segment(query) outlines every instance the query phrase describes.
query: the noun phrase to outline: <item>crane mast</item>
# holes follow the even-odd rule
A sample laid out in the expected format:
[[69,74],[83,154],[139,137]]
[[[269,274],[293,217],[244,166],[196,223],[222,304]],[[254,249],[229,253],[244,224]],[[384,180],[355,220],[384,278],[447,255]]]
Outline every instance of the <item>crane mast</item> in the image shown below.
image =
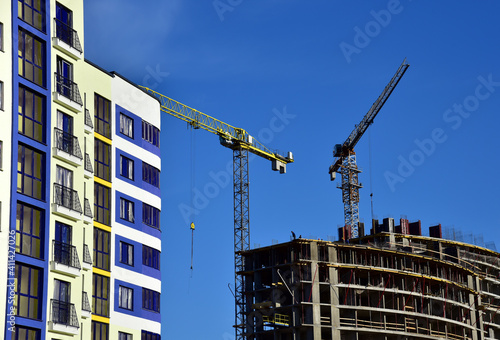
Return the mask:
[[345,238],[349,239],[358,237],[359,214],[359,190],[362,186],[358,180],[358,176],[361,171],[357,168],[356,155],[354,149],[355,146],[371,124],[397,85],[409,66],[405,59],[399,67],[395,74],[358,125],[357,124],[344,143],[335,145],[333,153],[335,160],[329,169],[330,177],[331,181],[335,180],[337,172],[341,174],[341,184],[339,187],[342,191],[342,198],[344,205],[344,215],[345,229],[348,233]]
[[244,292],[245,286],[244,276],[237,274],[245,270],[245,265],[242,253],[250,249],[249,189],[249,181],[248,152],[272,161],[272,170],[286,173],[286,164],[294,162],[292,153],[282,154],[275,150],[270,150],[250,135],[243,129],[232,126],[174,100],[146,87],[139,86],[146,92],[152,95],[160,101],[160,110],[184,121],[196,129],[200,128],[219,136],[219,140],[222,145],[233,150],[233,193],[234,215],[234,253],[235,275],[235,324],[236,340],[244,340],[249,321],[246,314],[247,302]]

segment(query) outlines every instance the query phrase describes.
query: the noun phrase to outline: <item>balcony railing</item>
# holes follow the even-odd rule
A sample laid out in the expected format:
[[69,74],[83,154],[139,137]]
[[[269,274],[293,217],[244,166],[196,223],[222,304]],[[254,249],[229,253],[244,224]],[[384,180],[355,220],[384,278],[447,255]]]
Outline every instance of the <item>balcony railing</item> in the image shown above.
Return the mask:
[[54,257],[53,258],[54,262],[66,265],[77,269],[81,269],[76,247],[70,244],[54,240],[53,241],[53,253]]
[[54,133],[55,147],[60,150],[65,152],[80,159],[83,159],[82,153],[79,145],[78,138],[69,133],[57,128],[54,128]]
[[83,291],[82,294],[82,310],[85,311],[91,312],[91,308],[87,294],[87,292]]
[[57,205],[62,206],[69,209],[77,212],[82,213],[82,208],[79,199],[77,191],[67,187],[61,185],[57,183],[54,183],[54,203]]
[[83,104],[79,91],[77,84],[70,79],[63,76],[63,75],[54,72],[56,88],[57,93],[58,93],[74,102],[80,105],[84,105]]
[[84,244],[84,251],[83,258],[83,262],[88,264],[92,264],[92,259],[90,253],[89,248],[87,244]]
[[67,302],[62,301],[53,299],[51,299],[51,321],[55,324],[60,324],[73,327],[79,328],[79,324],[77,315],[76,310],[74,304]]
[[88,153],[85,153],[85,162],[84,166],[85,170],[91,173],[93,173],[93,171],[92,162]]
[[55,33],[56,37],[67,44],[81,53],[83,52],[78,36],[77,32],[71,27],[56,18],[54,18]]
[[93,124],[91,115],[90,114],[88,109],[85,109],[85,125],[90,126],[88,127],[93,128]]

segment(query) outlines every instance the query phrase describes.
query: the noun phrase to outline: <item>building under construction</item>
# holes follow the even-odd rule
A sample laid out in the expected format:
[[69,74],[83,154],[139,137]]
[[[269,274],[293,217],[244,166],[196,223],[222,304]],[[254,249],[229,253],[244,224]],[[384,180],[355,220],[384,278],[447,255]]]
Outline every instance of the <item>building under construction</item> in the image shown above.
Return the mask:
[[[350,339],[500,339],[500,272],[499,253],[476,245],[443,239],[440,225],[429,228],[430,236],[422,236],[420,221],[412,223],[403,218],[397,227],[391,217],[380,223],[373,220],[370,235],[343,242],[343,228],[339,230],[340,242],[334,242],[298,238],[289,242],[243,252],[245,270],[238,273],[243,279],[245,287],[245,338],[259,340]],[[359,235],[363,235],[363,226],[359,225]]]

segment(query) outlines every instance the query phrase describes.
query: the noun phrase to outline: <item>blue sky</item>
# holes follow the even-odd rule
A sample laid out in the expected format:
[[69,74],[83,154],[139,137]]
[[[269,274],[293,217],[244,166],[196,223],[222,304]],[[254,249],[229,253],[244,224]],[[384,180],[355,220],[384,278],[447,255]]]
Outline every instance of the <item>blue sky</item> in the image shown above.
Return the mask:
[[[343,207],[338,182],[329,182],[328,169],[333,160],[332,149],[335,144],[342,143],[379,95],[405,57],[411,66],[367,133],[357,145],[358,166],[362,169],[360,215],[365,222],[370,223],[370,185],[373,189],[375,214],[378,218],[407,216],[412,221],[421,219],[425,234],[429,225],[440,224],[471,234],[483,235],[485,241],[496,242],[500,250],[499,179],[500,72],[498,36],[500,3],[493,1],[342,1],[320,0],[315,2],[274,0],[264,1],[226,0],[214,1],[179,1],[85,0],[85,53],[87,58],[108,70],[116,71],[132,80],[233,125],[243,128],[270,147],[293,152],[296,162],[288,166],[286,176],[272,172],[269,160],[255,159],[250,162],[251,246],[289,241],[291,229],[298,235],[326,239],[337,234],[337,227],[343,223]],[[228,286],[234,282],[232,186],[225,167],[233,161],[231,151],[220,146],[217,137],[204,131],[190,132],[180,120],[165,115],[162,120],[162,223],[163,239],[162,262],[162,323],[163,339],[233,339],[234,301]],[[192,191],[198,213],[195,217],[194,270],[190,270],[190,218],[182,214],[182,208],[191,206]]]

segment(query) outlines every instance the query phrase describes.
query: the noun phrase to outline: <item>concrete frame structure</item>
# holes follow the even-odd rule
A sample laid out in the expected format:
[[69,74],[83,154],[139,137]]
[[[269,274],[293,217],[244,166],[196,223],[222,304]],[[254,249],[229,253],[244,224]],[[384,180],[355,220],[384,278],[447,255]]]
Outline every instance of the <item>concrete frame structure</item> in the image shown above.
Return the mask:
[[[7,339],[112,339],[127,340],[144,338],[160,340],[160,305],[161,279],[159,267],[161,236],[159,215],[161,207],[159,180],[161,157],[159,146],[160,106],[158,101],[118,74],[107,72],[84,58],[84,38],[83,1],[59,0],[13,0],[0,3],[0,78],[2,95],[0,137],[0,188],[0,234],[0,249],[4,249],[6,256],[0,257],[0,288],[0,308],[6,312],[0,327],[0,337]],[[134,164],[122,172],[121,154]],[[130,203],[122,209],[121,197]]]
[[440,238],[440,226],[431,227],[431,234],[436,237],[423,237],[419,231],[420,223],[409,223],[403,219],[400,226],[394,226],[394,219],[385,219],[383,224],[374,223],[373,233],[348,243],[301,239],[244,252],[246,271],[238,273],[245,278],[248,323],[246,333],[247,339],[269,340],[340,339],[344,340],[359,339],[389,340],[396,339],[500,339],[500,254],[482,247]]

